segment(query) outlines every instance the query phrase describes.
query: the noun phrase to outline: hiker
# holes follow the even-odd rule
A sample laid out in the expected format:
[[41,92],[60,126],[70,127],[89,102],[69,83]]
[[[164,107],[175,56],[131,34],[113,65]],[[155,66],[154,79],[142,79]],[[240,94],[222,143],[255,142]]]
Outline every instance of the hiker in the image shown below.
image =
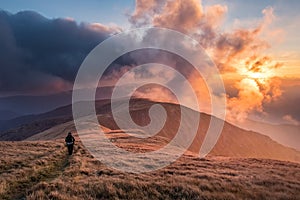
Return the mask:
[[69,155],[72,155],[73,151],[74,141],[75,143],[75,138],[73,137],[71,132],[69,132],[66,138],[65,139],[65,140],[68,150]]

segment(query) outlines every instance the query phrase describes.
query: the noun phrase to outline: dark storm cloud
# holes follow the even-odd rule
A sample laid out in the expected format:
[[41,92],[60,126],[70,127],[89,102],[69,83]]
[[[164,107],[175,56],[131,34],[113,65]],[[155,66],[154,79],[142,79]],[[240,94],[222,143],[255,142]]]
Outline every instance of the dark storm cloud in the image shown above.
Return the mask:
[[107,27],[99,24],[77,23],[70,19],[48,19],[33,11],[25,11],[13,14],[0,10],[0,92],[43,90],[44,89],[63,89],[59,87],[66,87],[72,83],[79,67],[86,55],[99,43],[112,34],[118,31],[118,28]]

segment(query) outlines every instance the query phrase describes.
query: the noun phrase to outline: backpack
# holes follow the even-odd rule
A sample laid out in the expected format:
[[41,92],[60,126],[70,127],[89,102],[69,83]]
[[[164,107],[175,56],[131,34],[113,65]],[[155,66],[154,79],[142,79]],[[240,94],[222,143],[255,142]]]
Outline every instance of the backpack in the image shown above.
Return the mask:
[[73,136],[69,135],[71,136],[67,136],[65,140],[66,143],[69,144],[73,144],[74,139]]

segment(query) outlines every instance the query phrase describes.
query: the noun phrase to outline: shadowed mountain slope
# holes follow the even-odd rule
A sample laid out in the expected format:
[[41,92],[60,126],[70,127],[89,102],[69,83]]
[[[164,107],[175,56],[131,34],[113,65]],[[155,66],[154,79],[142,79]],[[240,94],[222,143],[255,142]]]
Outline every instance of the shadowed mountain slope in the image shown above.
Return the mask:
[[[252,131],[247,131],[225,122],[221,135],[216,145],[211,152],[210,155],[224,156],[229,157],[245,157],[266,158],[282,160],[287,160],[296,162],[300,162],[300,153],[293,149],[284,146],[272,140],[268,137],[264,135],[256,133]],[[181,117],[180,112],[180,105],[165,103],[160,103],[165,109],[168,117],[164,126],[156,135],[145,139],[139,139],[128,135],[122,132],[113,119],[110,109],[110,104],[101,100],[96,105],[99,123],[106,128],[106,132],[111,133],[123,133],[122,138],[126,138],[133,143],[143,144],[147,144],[151,143],[153,139],[157,141],[158,140],[164,139],[165,144],[171,141],[176,134],[178,129]],[[142,99],[134,99],[131,101],[130,112],[131,116],[134,121],[141,126],[146,125],[151,121],[148,114],[149,108],[157,102],[154,102]],[[32,136],[27,138],[27,140],[45,140],[63,138],[69,130],[75,131],[73,122],[70,121],[65,123],[59,123],[51,128],[44,130],[37,134],[32,134]],[[199,153],[200,148],[207,131],[212,116],[201,112],[199,125],[196,137],[188,150],[194,153]],[[189,120],[194,120],[195,111],[185,107],[181,107],[189,114],[184,121],[188,124]],[[125,131],[136,134],[144,134],[141,130],[131,130],[130,127]],[[122,113],[126,108],[121,100],[118,109]],[[188,136],[190,130],[188,126],[185,133]],[[198,127],[189,127],[193,129]],[[160,120],[158,115],[158,120]]]

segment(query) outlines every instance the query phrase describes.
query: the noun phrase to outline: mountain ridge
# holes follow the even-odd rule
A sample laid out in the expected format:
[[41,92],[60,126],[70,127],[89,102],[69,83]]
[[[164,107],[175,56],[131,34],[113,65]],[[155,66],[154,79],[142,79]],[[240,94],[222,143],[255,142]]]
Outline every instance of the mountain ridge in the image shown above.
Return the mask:
[[[283,160],[288,160],[296,162],[300,162],[300,153],[294,149],[289,148],[282,145],[261,134],[251,131],[247,131],[226,122],[217,144],[211,152],[211,155],[233,157],[248,157],[267,158]],[[61,126],[52,132],[62,131],[58,138],[63,138],[68,130],[66,129],[65,125],[72,126],[71,131],[75,131],[74,125],[70,125],[72,120],[71,116],[71,107],[66,106],[61,109],[63,110],[56,110],[45,115],[46,116],[51,116],[53,121],[48,127],[40,130],[37,126],[37,130],[23,139],[37,138],[36,134],[40,134],[40,138],[37,140],[44,140],[42,134],[50,130],[56,126]],[[167,110],[167,116],[173,116],[168,118],[163,128],[155,136],[166,138],[167,142],[171,141],[176,133],[180,119],[180,106],[176,104],[166,103],[159,103]],[[143,99],[132,99],[131,114],[133,121],[142,126],[147,125],[150,119],[148,114],[150,107],[159,102],[155,102]],[[122,132],[113,119],[111,113],[109,100],[96,101],[96,104],[98,119],[101,125],[114,133]],[[202,144],[204,138],[210,121],[212,116],[201,112],[200,117],[200,121],[196,136],[188,151],[198,153]],[[193,120],[194,110],[184,107],[182,108],[190,113],[186,121]],[[66,114],[63,118],[54,118],[55,114]],[[23,127],[24,132],[28,133],[32,127],[29,125],[27,130]],[[138,141],[145,144],[150,142],[146,139]],[[65,111],[70,112],[69,118],[65,116],[69,116],[64,112]],[[14,135],[18,134],[18,130],[14,132]],[[3,138],[3,133],[0,134],[0,138]],[[120,111],[122,111],[122,101],[121,103]],[[48,134],[47,139],[51,139]],[[130,140],[132,139],[125,135]],[[50,120],[46,118],[45,121]]]

